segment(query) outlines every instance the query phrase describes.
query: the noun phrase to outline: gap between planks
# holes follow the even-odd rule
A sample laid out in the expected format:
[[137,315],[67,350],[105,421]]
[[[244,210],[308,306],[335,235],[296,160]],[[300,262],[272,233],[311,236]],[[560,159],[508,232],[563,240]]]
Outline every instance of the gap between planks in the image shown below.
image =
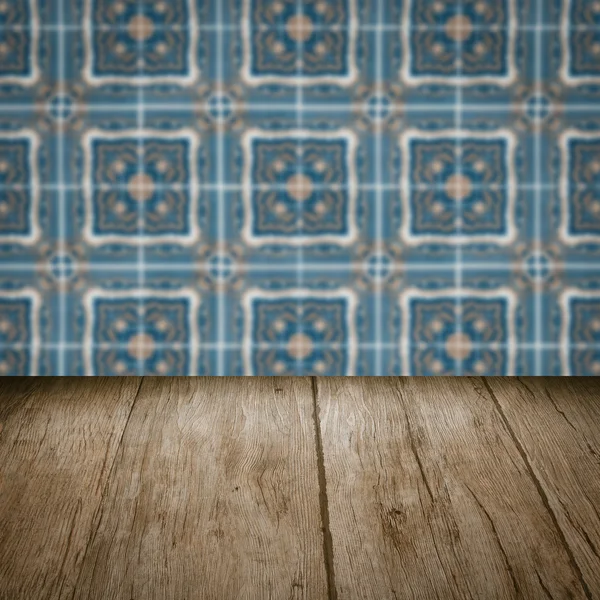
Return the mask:
[[549,509],[556,518],[558,528],[584,582],[588,597],[600,597],[600,513],[598,509],[600,502],[600,378],[586,377],[560,377],[544,378],[523,377],[506,379],[494,378],[486,379],[498,408],[506,418],[532,471],[534,479],[538,481],[547,501]]
[[[557,558],[556,574],[548,570],[548,564],[543,561],[535,582],[528,581],[529,591],[534,588],[548,597],[561,597],[569,571],[577,577],[572,583],[575,597],[596,598],[600,589],[600,558],[596,551],[600,532],[600,519],[594,507],[600,505],[600,493],[592,475],[600,473],[600,437],[597,424],[600,422],[600,402],[588,402],[588,414],[583,414],[582,404],[575,401],[569,402],[568,390],[579,393],[579,400],[585,399],[585,393],[597,398],[600,385],[563,381],[554,385],[560,387],[562,396],[553,397],[540,380],[472,380],[472,385],[482,401],[482,405],[447,391],[452,388],[457,390],[466,389],[467,384],[452,380],[446,384],[440,381],[437,389],[432,381],[422,381],[418,384],[401,378],[389,378],[389,382],[351,378],[353,389],[348,387],[347,394],[351,400],[348,406],[355,411],[356,427],[349,428],[351,435],[360,436],[359,426],[370,426],[369,422],[375,423],[379,410],[387,418],[379,421],[380,427],[373,427],[373,437],[360,443],[372,444],[376,452],[374,461],[367,471],[384,478],[383,482],[389,489],[393,481],[386,478],[396,476],[401,478],[402,462],[414,461],[416,479],[412,481],[416,487],[404,487],[405,494],[422,488],[425,505],[431,502],[434,515],[441,516],[436,512],[434,500],[443,490],[438,486],[443,473],[436,468],[435,457],[436,444],[428,448],[426,443],[435,442],[436,434],[448,433],[452,427],[437,431],[438,424],[426,404],[435,405],[436,393],[448,398],[438,404],[449,409],[453,406],[455,412],[475,421],[462,432],[463,423],[449,414],[440,415],[441,420],[447,419],[447,425],[456,425],[456,437],[463,436],[463,441],[480,442],[482,462],[506,459],[505,467],[524,482],[528,479],[532,485],[531,495],[538,494],[541,506],[537,509],[538,522],[545,521],[539,512],[543,507],[551,523],[542,526],[547,532],[554,530],[567,557]],[[98,463],[96,493],[100,492],[98,503],[79,501],[68,511],[69,522],[57,530],[64,531],[64,539],[53,543],[60,546],[58,564],[59,577],[35,581],[49,593],[59,591],[56,597],[76,598],[83,567],[90,560],[88,555],[93,548],[96,560],[93,561],[92,580],[98,557],[106,553],[104,548],[98,549],[98,536],[101,535],[102,506],[110,500],[114,514],[119,512],[119,480],[123,479],[123,453],[131,453],[131,442],[137,428],[144,427],[156,436],[156,429],[163,419],[168,420],[170,411],[179,405],[171,399],[155,426],[139,419],[144,412],[136,410],[143,394],[141,380],[135,392],[132,388],[128,406],[118,408],[118,419],[115,419],[114,431],[111,434],[112,443],[110,452],[107,450],[102,464]],[[313,559],[322,561],[324,585],[320,588],[329,599],[356,598],[360,591],[360,582],[356,590],[348,591],[347,566],[343,564],[348,554],[335,536],[334,524],[341,519],[335,468],[333,474],[326,470],[331,462],[337,446],[343,446],[348,441],[327,432],[327,423],[344,420],[343,410],[331,413],[327,405],[332,399],[327,397],[331,383],[328,380],[314,377],[310,378],[310,385],[301,384],[312,404],[303,409],[305,424],[313,432],[313,441],[308,429],[298,422],[303,427],[307,453],[313,453],[314,459],[305,458],[314,468],[314,485],[311,492],[315,497],[314,507],[319,515],[321,536],[312,535],[311,539],[323,547]],[[515,546],[506,529],[506,524],[498,506],[480,479],[468,481],[468,469],[465,490],[468,492],[461,500],[470,506],[471,519],[481,520],[485,530],[496,538],[501,553],[490,566],[494,571],[504,561],[507,584],[514,586],[513,597],[524,591],[520,587],[527,569],[517,563],[515,556],[523,556],[523,563],[532,563],[522,540]],[[19,429],[16,433],[9,427],[2,434],[25,440],[25,434],[21,435],[21,429],[26,433],[36,412],[44,416],[44,410],[30,400],[33,393],[44,394],[43,386],[36,383],[27,386],[29,388],[27,399],[22,402],[26,410],[16,424]],[[469,592],[470,583],[460,580],[470,574],[469,567],[474,566],[468,557],[468,551],[462,565],[460,561],[454,563],[455,571],[449,568],[448,575],[459,578],[449,585],[455,591]],[[274,398],[296,407],[288,395],[297,393],[298,387],[288,383],[274,386]],[[388,536],[397,536],[397,519],[407,519],[405,508],[400,507],[404,513],[385,513]],[[370,593],[377,590],[383,591],[378,598],[392,597],[390,592],[387,596],[380,581],[373,583],[373,579],[363,572],[365,584],[371,584],[373,589],[363,588],[364,593],[359,597],[376,597]],[[219,383],[205,379],[200,387],[207,386],[215,395],[227,387],[227,382],[220,378]],[[390,444],[401,446],[404,432],[408,444],[398,456],[404,460],[390,460]],[[486,443],[497,443],[500,436],[502,442],[497,449],[500,459],[489,453],[486,459]],[[364,384],[372,393],[363,406],[358,396],[354,397]],[[348,503],[354,490],[342,480],[342,500]],[[388,395],[386,403],[386,386],[402,389],[405,399]],[[245,383],[241,386],[255,389],[255,393],[267,394],[269,386]],[[452,559],[443,554],[431,561],[439,561],[442,569],[453,565]],[[269,410],[269,401],[254,403],[253,401],[247,407],[254,406],[256,411]],[[437,445],[445,451],[448,440],[440,434]],[[418,565],[414,567],[414,573],[409,570],[405,574],[414,578],[418,587]],[[64,405],[57,397],[54,401],[54,416]],[[286,413],[285,407],[281,416],[286,416],[282,421],[298,418],[292,412]],[[377,504],[369,503],[368,488],[365,491],[367,495],[363,500],[371,511]],[[113,397],[99,404],[105,408],[115,405]],[[94,440],[97,446],[98,440],[89,439],[90,447],[86,449],[91,459]],[[413,597],[430,597],[417,587]],[[3,407],[9,419],[12,408],[7,402]],[[81,549],[69,557],[72,546],[81,545]],[[230,389],[231,399],[244,395]],[[38,452],[50,453],[40,441]],[[71,443],[67,435],[63,441],[57,437],[57,443]],[[91,529],[76,524],[91,521]],[[405,554],[400,561],[411,561],[410,554]],[[57,382],[48,384],[56,389],[63,385]],[[383,545],[375,547],[375,554],[382,552]],[[432,393],[423,395],[422,388],[429,388]],[[88,540],[83,547],[83,529]],[[89,390],[97,392],[97,387],[90,384]],[[354,400],[361,405],[357,408],[352,406]],[[81,385],[73,383],[73,389],[79,389]],[[65,394],[73,394],[73,391],[65,388]],[[449,488],[451,497],[457,488]],[[477,547],[477,539],[474,538],[472,548]],[[464,521],[457,519],[459,526],[464,526]],[[404,568],[397,561],[394,568]],[[533,543],[532,555],[538,550]],[[540,544],[540,551],[544,554],[544,545]],[[78,407],[81,421],[82,405]],[[111,410],[105,410],[107,417],[110,416]],[[177,385],[185,387],[185,383],[180,381]],[[426,432],[434,426],[433,434]],[[262,427],[260,422],[255,422],[256,427]],[[547,542],[551,533],[545,533]],[[363,569],[359,559],[358,570]],[[500,418],[494,420],[493,412]],[[517,452],[510,451],[511,444]],[[426,586],[426,581],[421,582],[421,587]],[[337,532],[339,537],[340,528],[338,523]],[[379,557],[383,563],[386,556]],[[509,436],[502,434],[503,428]],[[358,473],[361,467],[356,463]],[[382,509],[386,506],[384,497]],[[543,398],[544,390],[548,398]],[[535,505],[533,499],[527,501]],[[463,444],[466,453],[468,446]],[[73,432],[75,425],[69,431]],[[514,499],[519,500],[519,494]]]
[[[548,449],[536,468],[530,457],[535,456],[538,441],[533,435],[525,444],[507,423],[508,418],[477,379],[392,378],[319,378],[317,392],[333,545],[338,598],[435,598],[593,597],[588,582],[594,575],[594,545],[580,540],[576,559],[558,522],[571,521],[565,506],[559,519],[555,513],[560,505],[560,483],[568,488],[572,482],[560,481],[552,499],[546,489],[552,484],[554,448]],[[593,506],[588,512],[580,508],[571,538],[576,538],[582,523],[589,523],[595,540]],[[583,473],[592,481],[584,492],[594,500],[593,474],[598,474],[598,465],[589,460]],[[560,466],[565,470],[579,457],[575,450]],[[543,424],[544,402],[530,422]],[[545,465],[551,465],[543,485],[537,475]],[[577,512],[577,492],[570,492],[570,508]],[[524,406],[517,406],[512,415],[513,426]],[[587,582],[579,564],[587,560]],[[591,443],[599,438],[591,425]],[[571,406],[575,413],[581,406],[574,401]]]
[[256,378],[242,381],[230,378],[146,380],[123,435],[119,453],[101,505],[100,518],[79,575],[74,598],[120,598],[126,589],[132,589],[129,597],[170,598],[251,598],[261,589],[267,598],[322,598],[328,595],[323,549],[317,458],[314,427],[314,400],[310,378],[291,380]]
[[71,378],[25,378],[11,381],[7,378],[0,389],[0,421],[4,422],[0,447],[0,598],[10,600],[14,598],[69,598],[72,593],[102,496],[134,398],[139,390],[137,379],[98,378],[94,380]]
[[481,378],[497,410],[523,461],[539,495],[542,500],[543,504],[551,518],[557,532],[566,551],[574,571],[576,572],[582,588],[588,600],[592,600],[593,597],[589,587],[577,562],[563,530],[559,523],[557,516],[550,505],[547,493],[535,473],[525,450],[521,442],[515,433],[500,403],[486,377]]
[[330,526],[330,520],[328,499],[327,492],[327,482],[324,461],[324,456],[320,420],[320,411],[318,397],[318,384],[316,376],[311,378],[313,397],[313,416],[315,435],[315,444],[317,459],[318,476],[319,486],[319,497],[320,511],[323,535],[323,551],[327,581],[328,595],[328,600],[337,600],[337,591],[335,579],[335,571],[333,555],[333,544]]

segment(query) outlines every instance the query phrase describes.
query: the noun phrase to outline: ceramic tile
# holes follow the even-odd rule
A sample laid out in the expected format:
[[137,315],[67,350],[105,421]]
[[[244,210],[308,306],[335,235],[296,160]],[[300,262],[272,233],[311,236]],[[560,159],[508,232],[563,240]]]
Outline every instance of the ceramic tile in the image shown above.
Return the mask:
[[0,0],[0,374],[361,374],[600,374],[600,3],[593,0],[159,0]]

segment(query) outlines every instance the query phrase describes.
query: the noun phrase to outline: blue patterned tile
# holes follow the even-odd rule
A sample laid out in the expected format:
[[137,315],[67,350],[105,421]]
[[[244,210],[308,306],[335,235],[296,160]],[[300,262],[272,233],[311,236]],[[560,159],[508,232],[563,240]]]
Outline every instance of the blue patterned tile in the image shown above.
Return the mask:
[[28,86],[35,84],[40,79],[40,68],[38,62],[38,56],[39,34],[36,26],[38,18],[36,3],[32,0],[27,0],[20,2],[6,0],[0,4],[0,84],[13,84]]
[[191,130],[165,133],[161,131],[144,130],[142,137],[135,131],[106,132],[97,130],[90,130],[84,141],[85,164],[84,177],[86,188],[87,236],[89,243],[101,243],[109,241],[134,242],[143,240],[148,243],[171,238],[181,243],[188,243],[198,238],[196,201],[198,193],[196,156],[199,139]]
[[0,135],[0,242],[17,242],[23,244],[30,244],[35,242],[40,236],[38,219],[39,203],[39,187],[38,156],[39,138],[35,132],[28,130],[22,130]]
[[120,292],[100,293],[90,290],[86,297],[87,321],[85,342],[87,349],[87,372],[99,375],[121,375],[143,373],[162,375],[187,375],[195,372],[196,352],[198,346],[196,318],[197,298],[194,293]]
[[404,334],[402,342],[403,354],[412,375],[441,375],[456,374],[458,362],[461,374],[480,375],[505,375],[514,372],[514,297],[508,290],[496,291],[485,293],[462,293],[458,295],[448,295],[446,291],[437,292],[409,291],[403,295]]
[[197,78],[195,57],[197,28],[188,25],[195,22],[195,2],[191,0],[179,0],[140,4],[137,0],[86,0],[84,19],[86,30],[85,36],[86,56],[85,78],[90,85],[99,85],[110,82],[132,81],[139,84],[155,82],[191,82]]
[[67,0],[56,2],[0,0],[0,371],[4,374],[443,374],[598,374],[597,300],[600,287],[600,74],[596,60],[600,14],[596,0],[302,0],[150,0]]
[[564,313],[563,334],[564,338],[562,358],[564,371],[569,374],[576,375],[600,375],[600,292],[596,291],[591,292],[587,291],[570,289],[565,291],[561,297]]
[[405,4],[405,22],[410,25],[405,34],[405,62],[403,70],[403,78],[408,85],[423,82],[451,82],[459,78],[472,82],[488,82],[505,85],[513,81],[515,72],[514,60],[515,6],[511,0],[488,2],[480,0],[466,0],[461,3],[423,0],[407,0]]
[[583,82],[597,82],[600,77],[600,6],[592,0],[575,0],[565,1],[563,11],[564,48],[562,76],[567,84],[571,85]]
[[569,244],[585,241],[594,241],[600,244],[600,134],[568,130],[563,133],[561,140],[561,177],[563,184],[561,190],[562,218],[562,226],[561,231],[564,241]]
[[403,237],[410,241],[457,241],[463,238],[473,241],[493,241],[499,243],[510,243],[515,237],[514,214],[515,194],[514,153],[515,139],[510,131],[480,132],[422,132],[408,131],[402,137],[403,169],[402,173],[404,212]]
[[298,85],[298,83],[306,85],[321,83],[337,85],[350,85],[356,80],[355,48],[356,28],[356,8],[354,0],[330,0],[326,2],[304,2],[300,5],[294,0],[284,0],[266,3],[262,0],[246,0],[243,5],[244,47],[243,81],[249,85],[257,85],[271,83]]
[[3,292],[0,296],[0,374],[4,376],[9,375],[33,375],[37,373],[39,334],[39,297],[34,290],[23,289],[17,292]]
[[325,375],[341,375],[353,373],[356,349],[354,316],[355,301],[351,292],[342,290],[327,292],[288,290],[280,292],[270,292],[249,290],[244,299],[246,312],[245,356],[246,372],[258,375],[274,375],[313,372]]
[[355,156],[356,143],[354,133],[347,131],[322,133],[292,130],[279,132],[248,131],[244,140],[244,172],[245,220],[244,233],[248,244],[281,243],[319,243],[325,241],[346,244],[353,242],[355,234],[354,214],[356,201]]

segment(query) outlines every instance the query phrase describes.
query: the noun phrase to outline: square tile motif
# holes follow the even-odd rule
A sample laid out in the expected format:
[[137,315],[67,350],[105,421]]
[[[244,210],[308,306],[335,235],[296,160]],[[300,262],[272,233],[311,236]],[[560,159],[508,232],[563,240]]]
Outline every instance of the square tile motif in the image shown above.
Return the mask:
[[104,292],[91,290],[86,299],[86,369],[88,374],[101,375],[131,375],[139,372],[158,375],[195,375],[197,350],[199,343],[196,323],[199,299],[194,292],[162,293],[141,292],[133,295],[129,292],[108,294]]
[[325,241],[341,244],[350,244],[355,238],[356,182],[355,165],[356,137],[351,131],[319,132],[296,130],[276,133],[250,130],[244,136],[244,174],[245,222],[244,233],[248,243],[256,245],[268,243],[295,244],[321,243]]
[[561,141],[561,177],[562,183],[561,194],[562,216],[562,227],[561,231],[564,242],[568,244],[575,244],[582,241],[597,241],[600,237],[600,133],[592,134],[580,131],[567,130],[563,135]]
[[243,0],[243,14],[242,21],[244,45],[243,79],[247,85],[273,84],[294,85],[328,84],[348,86],[357,80],[355,51],[357,16],[355,0],[331,0],[327,1],[311,0],[299,3],[294,0],[283,0],[272,2],[261,0]]
[[171,239],[180,243],[189,243],[198,239],[196,201],[198,190],[196,156],[199,140],[192,131],[163,132],[153,131],[109,133],[92,129],[88,134],[85,145],[85,160],[84,183],[86,190],[86,236],[90,244],[98,244],[113,240],[128,243],[152,243],[160,240]]
[[403,80],[410,85],[426,82],[451,83],[459,78],[472,82],[484,82],[507,85],[513,82],[515,75],[514,50],[516,25],[515,20],[515,3],[511,0],[465,0],[461,2],[450,0],[406,0],[403,18],[404,51]]
[[84,17],[86,64],[84,73],[87,84],[98,85],[110,82],[139,84],[157,82],[189,83],[197,79],[196,48],[198,29],[195,23],[195,0],[181,0],[150,2],[139,2],[135,0],[85,0],[85,13]]
[[564,373],[572,375],[591,376],[600,374],[600,293],[567,289],[562,296],[563,322],[563,351],[562,356]]
[[355,312],[355,298],[349,290],[338,290],[334,293],[314,292],[303,290],[292,290],[288,292],[269,292],[250,290],[244,300],[246,315],[245,356],[246,372],[258,375],[279,375],[310,371],[324,375],[344,375],[353,373],[356,349],[354,316]]
[[39,43],[37,2],[33,0],[25,0],[17,2],[13,0],[6,0],[0,4],[0,85],[14,83],[22,85],[31,85],[37,82],[39,75],[39,69],[37,56]]
[[598,82],[600,78],[600,5],[593,0],[563,0],[562,31],[564,48],[562,68],[562,75],[565,82],[571,85],[583,82]]
[[25,375],[36,375],[39,349],[39,295],[33,290],[23,290],[18,292],[3,292],[0,298],[0,376]]
[[447,131],[434,133],[409,131],[403,135],[401,141],[404,161],[400,184],[402,188],[404,212],[403,237],[407,240],[416,243],[424,241],[447,241],[458,244],[463,237],[473,240],[492,240],[498,243],[510,243],[514,238],[514,203],[515,187],[514,164],[514,137],[509,130],[484,133]]
[[596,0],[165,0],[0,0],[0,374],[415,375],[491,375],[598,374],[597,304],[600,287],[600,3]]
[[33,131],[21,130],[8,134],[0,133],[0,242],[17,242],[21,244],[32,244],[39,238],[38,213],[39,181],[38,175],[37,152],[39,145],[38,136]]
[[509,290],[487,294],[462,291],[456,295],[450,296],[445,293],[425,293],[418,291],[408,290],[401,298],[404,321],[402,345],[402,355],[407,365],[409,373],[413,375],[450,375],[454,374],[469,375],[489,374],[504,375],[514,372],[514,298]]

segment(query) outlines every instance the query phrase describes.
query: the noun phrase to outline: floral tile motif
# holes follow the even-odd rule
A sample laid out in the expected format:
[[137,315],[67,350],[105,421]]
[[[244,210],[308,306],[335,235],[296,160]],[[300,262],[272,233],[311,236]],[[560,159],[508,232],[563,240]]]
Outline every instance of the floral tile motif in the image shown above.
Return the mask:
[[337,290],[331,293],[294,290],[283,292],[269,292],[250,290],[245,297],[246,342],[245,355],[246,373],[258,375],[276,375],[312,372],[328,375],[344,375],[353,373],[355,356],[355,301],[351,291]]
[[281,0],[273,2],[262,0],[244,0],[243,6],[244,48],[244,61],[243,72],[244,82],[249,85],[275,83],[292,85],[324,83],[347,86],[356,80],[355,42],[356,36],[356,8],[354,0],[307,0],[299,4],[296,0]]
[[506,375],[514,372],[514,300],[511,291],[487,293],[462,292],[451,296],[444,292],[426,293],[419,291],[407,290],[401,298],[405,326],[402,341],[403,354],[411,375],[450,375],[455,374],[476,375],[487,374]]
[[198,236],[196,219],[197,173],[196,155],[199,139],[190,131],[165,132],[144,130],[141,135],[135,131],[127,131],[116,133],[93,130],[87,133],[84,180],[86,188],[87,236],[90,243],[104,243],[115,240],[132,243],[151,243],[161,240],[169,239],[181,243],[196,241]]
[[38,209],[39,186],[37,160],[37,151],[39,144],[38,136],[32,131],[22,130],[9,134],[0,133],[0,243],[13,242],[24,244],[34,243],[39,238]]
[[349,245],[355,238],[356,175],[355,170],[356,137],[351,131],[319,132],[295,130],[283,132],[250,131],[245,134],[244,153],[245,236],[249,244],[303,244],[329,242]]
[[87,373],[98,375],[129,375],[139,373],[162,375],[190,375],[195,373],[196,353],[199,344],[196,319],[199,299],[194,292],[161,293],[143,292],[133,295],[129,292],[113,293],[109,294],[91,290],[87,298],[86,324]]
[[39,334],[39,295],[33,290],[25,290],[17,292],[3,292],[0,296],[0,376],[25,375],[33,375],[37,373]]
[[568,130],[562,134],[561,145],[561,173],[562,185],[561,194],[562,216],[562,227],[561,232],[564,242],[568,244],[575,244],[584,241],[600,243],[600,134],[596,133],[591,134],[581,131]]
[[38,24],[39,20],[36,0],[24,0],[19,2],[6,0],[0,4],[0,84],[10,84],[31,85],[37,82],[39,78],[38,53]]
[[600,375],[600,293],[568,289],[562,295],[563,325],[562,356],[564,373],[572,375]]
[[564,52],[563,56],[562,75],[565,81],[569,85],[585,82],[600,82],[600,4],[594,0],[564,0],[562,21],[563,25]]
[[84,23],[85,27],[86,55],[85,77],[88,84],[97,85],[113,82],[128,82],[136,84],[155,82],[191,82],[197,78],[196,51],[197,27],[189,25],[195,22],[195,2],[191,0],[163,0],[155,2],[139,2],[135,0],[86,0]]
[[400,184],[403,196],[404,218],[402,234],[405,239],[413,243],[437,241],[460,243],[461,237],[507,244],[514,239],[515,232],[514,221],[515,187],[514,160],[515,140],[510,131],[480,132],[460,132],[444,131],[432,133],[426,132],[408,131],[403,134],[401,140],[403,159],[403,167]]
[[322,374],[326,375],[475,374],[594,374],[598,372],[597,302],[600,279],[600,4],[595,0],[321,0],[0,0],[0,374]]
[[465,0],[459,3],[452,0],[406,0],[403,22],[408,24],[403,33],[405,56],[402,76],[405,82],[411,85],[427,82],[450,83],[459,78],[474,82],[487,82],[505,86],[513,81],[515,73],[514,61],[515,7],[511,0]]

